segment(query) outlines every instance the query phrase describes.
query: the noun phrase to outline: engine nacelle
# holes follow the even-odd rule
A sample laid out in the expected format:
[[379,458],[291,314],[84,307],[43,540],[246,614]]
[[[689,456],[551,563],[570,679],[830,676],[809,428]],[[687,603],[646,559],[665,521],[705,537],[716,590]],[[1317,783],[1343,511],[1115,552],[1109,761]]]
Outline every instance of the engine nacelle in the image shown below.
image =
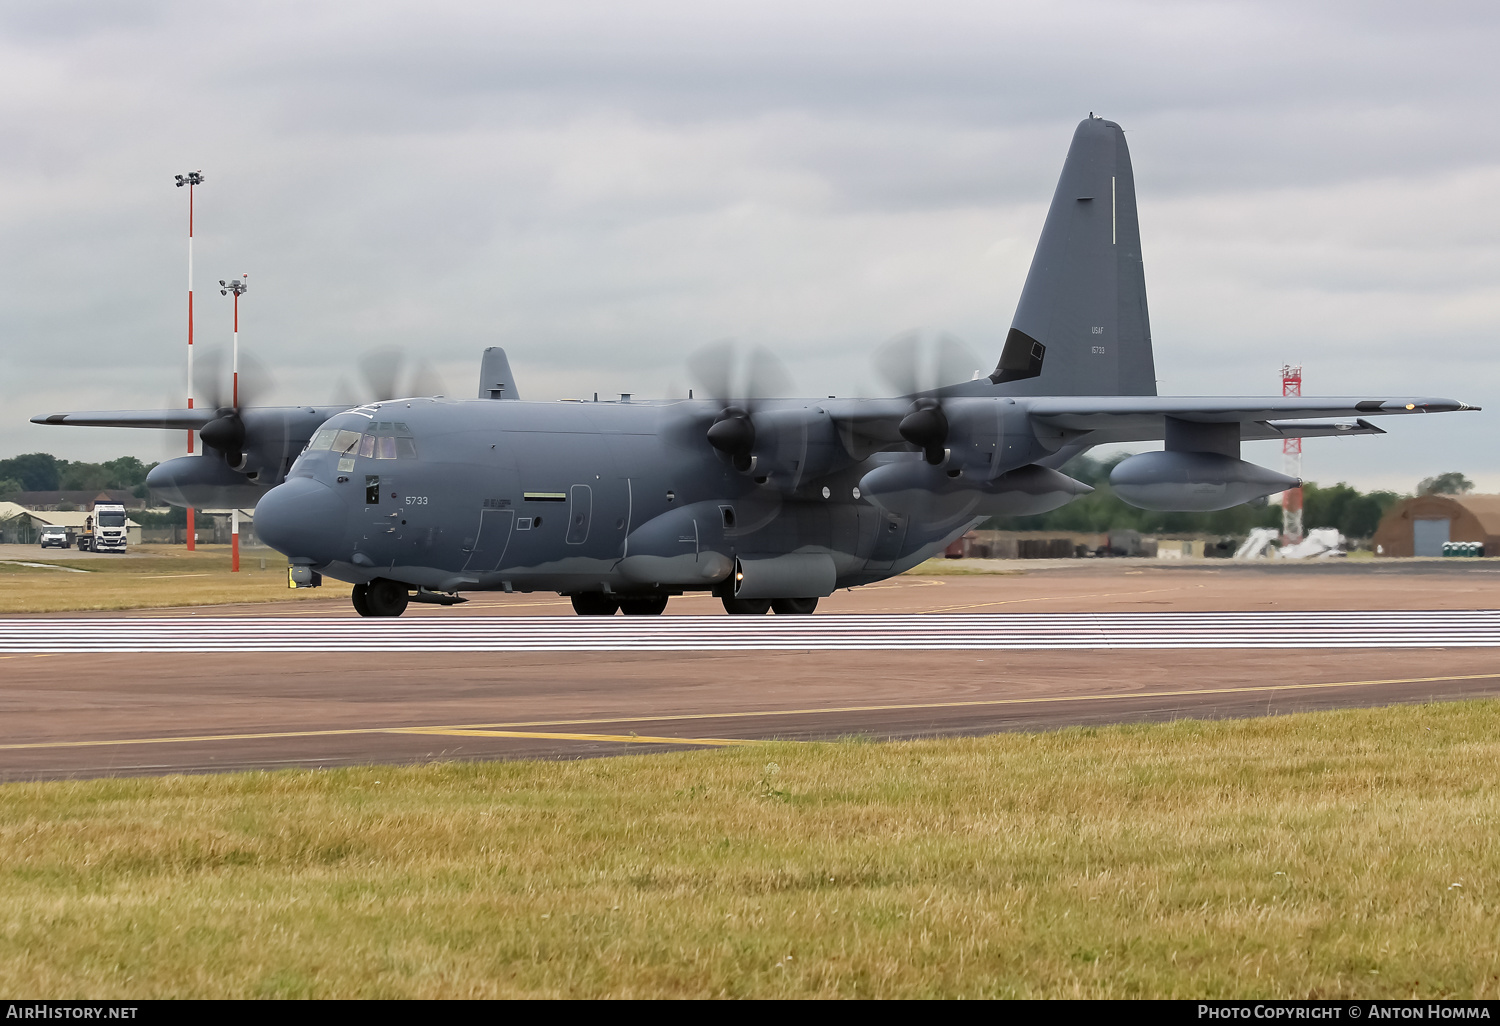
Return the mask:
[[964,478],[960,470],[932,465],[921,459],[885,463],[872,469],[860,479],[859,488],[860,494],[888,512],[929,522],[943,522],[968,515],[979,502],[979,494],[976,486],[983,483]]
[[1157,511],[1206,512],[1225,509],[1300,485],[1298,480],[1265,468],[1222,454],[1206,452],[1160,451],[1133,456],[1118,464],[1111,473],[1110,482],[1116,494],[1124,501],[1139,508]]
[[200,455],[179,457],[160,464],[151,470],[146,479],[148,488],[171,505],[201,509],[252,509],[270,488],[250,481],[245,475],[230,468],[219,455],[211,451]]
[[964,516],[1001,516],[1037,514],[1055,509],[1094,489],[1090,486],[1049,468],[1029,464],[988,481],[972,476],[973,470],[930,466],[924,461],[903,461],[885,464],[870,471],[860,481],[861,493],[889,512],[937,522]]
[[1052,469],[1036,465],[1028,465],[1003,474],[987,486],[975,511],[975,515],[994,516],[1020,516],[1040,514],[1063,506],[1080,496],[1095,491],[1091,486]]

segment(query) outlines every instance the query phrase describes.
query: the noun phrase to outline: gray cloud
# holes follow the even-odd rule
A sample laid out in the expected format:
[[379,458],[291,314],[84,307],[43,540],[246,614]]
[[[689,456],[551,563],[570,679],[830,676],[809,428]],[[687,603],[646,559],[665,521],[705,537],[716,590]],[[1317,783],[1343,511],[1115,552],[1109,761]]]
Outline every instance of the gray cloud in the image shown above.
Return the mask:
[[[1500,404],[1500,369],[1490,355],[1498,314],[1500,134],[1492,130],[1498,14],[1482,4],[1109,3],[364,5],[99,4],[11,5],[0,10],[0,395],[0,453],[46,449],[75,457],[158,452],[129,434],[33,428],[24,417],[48,409],[156,405],[182,382],[185,195],[168,185],[174,172],[204,168],[198,221],[199,339],[224,344],[228,303],[202,285],[249,270],[244,342],[274,368],[285,400],[322,401],[366,349],[395,343],[430,355],[465,392],[483,345],[506,344],[530,394],[544,396],[686,387],[682,358],[697,344],[731,335],[773,347],[813,395],[876,387],[864,357],[880,339],[915,325],[953,329],[991,360],[1005,332],[1073,125],[1091,109],[1124,123],[1135,157],[1162,390],[1180,392],[1274,391],[1281,362],[1304,362],[1311,392],[1419,391]],[[1500,490],[1500,465],[1474,434],[1476,417],[1397,423],[1388,439],[1309,443],[1309,477],[1401,485],[1452,464]]]

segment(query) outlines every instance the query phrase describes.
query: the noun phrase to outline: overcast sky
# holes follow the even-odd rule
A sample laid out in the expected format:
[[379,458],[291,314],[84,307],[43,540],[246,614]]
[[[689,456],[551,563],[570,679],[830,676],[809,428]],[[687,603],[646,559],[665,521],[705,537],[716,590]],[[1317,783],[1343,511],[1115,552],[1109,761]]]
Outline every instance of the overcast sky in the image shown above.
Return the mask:
[[[184,384],[187,195],[172,175],[202,168],[197,204],[198,337],[203,349],[228,346],[230,306],[208,283],[248,271],[241,344],[274,370],[274,401],[327,402],[364,353],[393,344],[433,360],[454,394],[472,394],[483,347],[505,345],[525,397],[685,393],[687,354],[719,338],[762,344],[782,355],[802,394],[876,394],[868,354],[887,337],[915,327],[955,332],[994,366],[1074,127],[1091,110],[1124,126],[1135,166],[1158,376],[1163,394],[1277,394],[1282,363],[1304,364],[1306,394],[1441,395],[1488,406],[1486,413],[1383,421],[1388,437],[1308,441],[1307,478],[1410,490],[1419,478],[1452,468],[1499,492],[1500,355],[1494,346],[1500,318],[1500,7],[1491,3],[859,2],[364,3],[0,2],[0,456],[39,450],[74,458],[176,455],[183,441],[141,432],[33,427],[33,413],[181,404]],[[1246,456],[1279,467],[1274,443],[1257,443]]]

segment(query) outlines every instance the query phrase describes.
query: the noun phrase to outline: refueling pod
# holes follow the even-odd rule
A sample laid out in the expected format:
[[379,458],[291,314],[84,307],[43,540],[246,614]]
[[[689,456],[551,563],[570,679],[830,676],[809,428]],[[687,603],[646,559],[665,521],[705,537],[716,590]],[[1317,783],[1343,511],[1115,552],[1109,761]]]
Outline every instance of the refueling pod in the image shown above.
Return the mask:
[[1118,464],[1111,473],[1110,482],[1116,494],[1124,501],[1139,508],[1157,511],[1205,512],[1225,509],[1300,485],[1296,479],[1224,454],[1210,452],[1158,451],[1133,456]]

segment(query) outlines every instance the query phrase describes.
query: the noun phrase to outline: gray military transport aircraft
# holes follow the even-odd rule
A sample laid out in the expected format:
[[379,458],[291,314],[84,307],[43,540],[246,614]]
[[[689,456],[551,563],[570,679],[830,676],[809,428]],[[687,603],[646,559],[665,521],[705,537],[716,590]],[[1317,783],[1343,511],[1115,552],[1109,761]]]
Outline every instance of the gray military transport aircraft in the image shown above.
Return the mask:
[[289,557],[294,586],[317,587],[324,574],[354,584],[353,605],[364,616],[399,616],[412,600],[452,605],[470,590],[558,591],[583,615],[660,615],[672,595],[709,590],[735,614],[806,614],[834,590],[880,581],[913,567],[989,516],[1045,513],[1092,489],[1056,469],[1073,456],[1099,444],[1161,439],[1165,449],[1129,457],[1114,468],[1110,483],[1122,500],[1149,510],[1203,511],[1226,508],[1295,486],[1294,479],[1239,459],[1242,440],[1384,433],[1363,418],[1475,409],[1452,399],[1415,397],[1158,397],[1132,171],[1124,134],[1117,124],[1090,115],[1076,130],[1012,324],[993,374],[949,385],[911,372],[908,393],[893,399],[768,398],[763,363],[741,371],[725,349],[699,354],[694,367],[713,399],[522,402],[503,349],[485,350],[477,398],[391,397],[356,406],[64,413],[33,418],[36,423],[198,430],[205,450],[155,467],[147,485],[172,504],[211,509],[254,507],[258,536]]

